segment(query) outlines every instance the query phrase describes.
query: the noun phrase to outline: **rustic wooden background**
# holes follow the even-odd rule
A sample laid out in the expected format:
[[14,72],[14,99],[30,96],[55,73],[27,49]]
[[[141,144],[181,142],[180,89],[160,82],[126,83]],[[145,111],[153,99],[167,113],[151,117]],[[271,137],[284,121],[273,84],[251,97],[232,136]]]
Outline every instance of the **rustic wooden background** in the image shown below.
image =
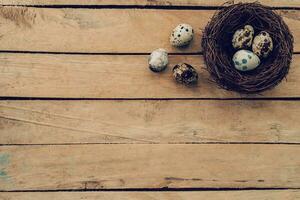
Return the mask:
[[[0,200],[12,200],[63,199],[67,200],[92,199],[123,200],[136,199],[151,200],[220,199],[291,200],[300,199],[300,30],[300,0],[263,0],[259,2],[273,7],[284,19],[289,26],[295,38],[294,55],[290,73],[285,81],[277,88],[259,95],[246,96],[222,90],[210,81],[204,65],[200,46],[202,30],[219,6],[241,1],[210,0],[20,0],[0,0]],[[183,61],[194,65],[201,75],[198,87],[189,88],[175,83],[171,76],[171,66]],[[171,47],[168,40],[170,32],[176,25],[183,22],[191,24],[195,30],[195,39],[189,48],[182,50]],[[147,57],[150,52],[159,47],[166,48],[170,53],[170,67],[160,75],[147,70]]]

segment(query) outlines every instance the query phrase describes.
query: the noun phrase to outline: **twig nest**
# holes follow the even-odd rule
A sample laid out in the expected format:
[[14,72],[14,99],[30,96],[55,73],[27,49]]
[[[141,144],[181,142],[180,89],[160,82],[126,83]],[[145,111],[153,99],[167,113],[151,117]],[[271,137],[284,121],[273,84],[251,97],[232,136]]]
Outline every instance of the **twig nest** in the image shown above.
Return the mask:
[[254,34],[254,30],[252,26],[250,25],[245,25],[243,29],[239,29],[235,32],[233,36],[232,43],[233,47],[237,49],[247,48],[251,47],[252,42]]
[[187,24],[179,24],[178,26],[174,28],[172,32],[170,37],[170,41],[171,45],[175,46],[176,47],[181,47],[186,46],[192,41],[194,33],[194,31],[191,25]]
[[186,85],[193,85],[197,83],[198,79],[198,74],[196,70],[190,65],[186,63],[180,63],[176,65],[175,65],[173,69],[173,74],[174,78],[177,82],[182,83]]
[[270,53],[273,49],[273,42],[271,37],[268,32],[264,31],[262,31],[256,36],[255,37],[252,45],[252,49],[254,53],[260,57],[266,58]]
[[166,50],[161,48],[154,50],[150,55],[148,60],[149,64],[149,68],[154,72],[160,72],[167,68],[168,62],[168,54]]
[[233,61],[236,69],[242,71],[249,71],[254,69],[259,66],[260,62],[260,60],[258,56],[252,52],[247,50],[240,50],[236,52],[233,57]]
[[[254,93],[258,93],[272,88],[279,84],[286,76],[289,70],[293,52],[293,37],[288,27],[280,15],[274,12],[270,7],[262,5],[258,3],[238,3],[223,8],[216,12],[203,31],[202,43],[203,56],[209,73],[212,79],[221,87],[225,89],[247,94]],[[250,71],[237,70],[233,58],[237,50],[232,43],[233,36],[237,29],[244,29],[246,25],[252,25],[255,34],[264,31],[268,33],[272,39],[273,45],[273,49],[266,58],[262,56],[259,66]],[[259,44],[254,37],[254,45]],[[246,49],[252,50],[251,47]],[[265,54],[263,49],[262,55]],[[267,49],[271,49],[270,45]]]

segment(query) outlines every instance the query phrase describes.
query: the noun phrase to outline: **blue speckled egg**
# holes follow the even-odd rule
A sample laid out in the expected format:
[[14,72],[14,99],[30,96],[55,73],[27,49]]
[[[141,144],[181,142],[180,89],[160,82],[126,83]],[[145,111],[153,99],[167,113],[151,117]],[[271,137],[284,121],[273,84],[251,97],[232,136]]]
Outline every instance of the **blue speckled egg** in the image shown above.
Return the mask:
[[234,65],[237,70],[242,71],[249,71],[254,69],[259,66],[260,62],[260,60],[258,56],[252,52],[248,50],[238,50],[234,55],[232,60],[233,60]]

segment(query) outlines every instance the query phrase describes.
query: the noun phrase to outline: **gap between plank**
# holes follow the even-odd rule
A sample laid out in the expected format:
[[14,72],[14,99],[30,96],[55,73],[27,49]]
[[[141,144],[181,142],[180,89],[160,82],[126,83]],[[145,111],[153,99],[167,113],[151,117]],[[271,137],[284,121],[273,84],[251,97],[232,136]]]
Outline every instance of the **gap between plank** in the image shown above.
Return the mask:
[[[63,9],[67,8],[76,9],[147,9],[168,10],[219,10],[225,7],[227,7],[226,2],[224,5],[218,6],[186,6],[166,5],[70,5],[64,4],[66,5],[44,5],[32,4],[34,5],[11,4],[1,5],[4,6],[14,6],[23,7],[44,8]],[[279,10],[283,9],[288,10],[300,10],[300,7],[292,7],[281,6],[277,7],[271,7],[271,9],[275,10]],[[232,4],[227,4],[230,5]]]
[[2,146],[70,146],[89,145],[122,145],[126,144],[137,145],[151,145],[155,144],[162,145],[180,145],[184,144],[191,145],[203,145],[201,144],[210,145],[222,145],[226,144],[231,145],[245,145],[247,144],[260,145],[264,144],[269,145],[300,145],[300,143],[294,142],[296,143],[290,142],[276,142],[278,143],[272,142],[177,142],[171,143],[173,142],[167,143],[159,143],[155,142],[143,143],[112,143],[106,143],[102,142],[96,143],[89,143],[85,142],[87,143],[46,143],[40,144],[36,143],[32,144],[17,144],[19,143],[13,144],[0,144],[0,148]]
[[42,190],[0,190],[0,192],[6,193],[13,192],[177,192],[206,191],[240,191],[261,190],[296,190],[300,189],[300,188],[257,188],[253,187],[245,188],[167,188],[163,187],[165,188],[137,188],[117,189],[62,189]]
[[265,100],[272,101],[299,101],[300,97],[256,97],[224,98],[88,98],[90,97],[84,98],[80,98],[70,97],[66,98],[58,97],[28,97],[8,96],[0,96],[0,101],[7,101],[5,100],[14,101],[31,100],[31,101],[35,100],[40,101],[40,100],[51,101],[84,101],[82,100],[89,101],[141,101],[177,101],[181,100],[194,101],[196,100],[203,101],[211,100],[216,101],[214,100],[221,101],[235,101],[239,100],[242,101],[246,100],[261,101],[267,101]]
[[[38,51],[22,51],[4,50],[0,50],[0,53],[15,54],[52,54],[73,55],[114,55],[121,56],[140,55],[149,55],[150,53],[150,52],[132,53],[125,53],[127,52],[121,53],[117,53],[109,52],[105,53],[89,52],[56,52]],[[170,55],[203,55],[203,53],[202,52],[198,52],[190,53],[186,52],[188,53],[167,53]]]
[[[148,55],[152,52],[131,53],[125,52],[116,53],[114,52],[99,53],[101,52],[64,52],[38,51],[22,51],[4,50],[0,50],[0,53],[15,54],[53,54],[72,55],[115,55],[120,56],[139,55]],[[187,55],[203,55],[203,52],[191,52],[183,53],[185,52],[175,53],[171,53],[173,52],[167,54],[172,55],[176,55],[180,56]],[[300,54],[300,52],[296,52],[293,52],[293,54]]]

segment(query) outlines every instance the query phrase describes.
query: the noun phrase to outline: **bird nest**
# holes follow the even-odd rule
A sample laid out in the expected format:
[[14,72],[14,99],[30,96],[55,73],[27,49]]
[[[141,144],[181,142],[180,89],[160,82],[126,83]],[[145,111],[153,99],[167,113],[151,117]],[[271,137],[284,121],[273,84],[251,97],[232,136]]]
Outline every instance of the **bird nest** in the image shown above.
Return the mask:
[[[203,33],[202,44],[203,53],[207,68],[213,80],[221,87],[225,89],[247,94],[254,93],[258,93],[270,89],[279,84],[288,73],[290,64],[292,59],[293,47],[293,37],[288,27],[280,16],[276,12],[272,11],[270,7],[264,6],[258,3],[240,3],[225,7],[215,13],[211,20],[206,27]],[[244,72],[235,69],[232,57],[237,50],[232,47],[232,37],[236,30],[243,28],[243,27],[248,24],[254,27],[255,35],[261,31],[267,31],[273,39],[273,50],[268,57],[261,60],[261,64],[255,69],[250,71]]]

